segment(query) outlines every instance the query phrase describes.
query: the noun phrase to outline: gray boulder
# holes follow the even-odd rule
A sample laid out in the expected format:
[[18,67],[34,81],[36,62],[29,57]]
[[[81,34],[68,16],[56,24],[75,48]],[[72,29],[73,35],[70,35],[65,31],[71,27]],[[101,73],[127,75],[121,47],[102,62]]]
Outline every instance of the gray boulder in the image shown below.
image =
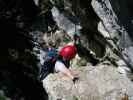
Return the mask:
[[123,99],[126,100],[133,100],[133,85],[131,81],[125,76],[123,74],[119,74],[116,69],[116,68],[111,65],[107,65],[101,64],[96,67],[92,66],[83,67],[81,68],[77,68],[76,70],[72,69],[75,71],[79,74],[80,79],[74,84],[70,79],[62,77],[62,75],[60,74],[53,74],[49,75],[46,79],[43,80],[43,85],[44,87],[47,91],[49,95],[50,100],[124,100],[121,98],[126,98],[126,95],[128,99]]

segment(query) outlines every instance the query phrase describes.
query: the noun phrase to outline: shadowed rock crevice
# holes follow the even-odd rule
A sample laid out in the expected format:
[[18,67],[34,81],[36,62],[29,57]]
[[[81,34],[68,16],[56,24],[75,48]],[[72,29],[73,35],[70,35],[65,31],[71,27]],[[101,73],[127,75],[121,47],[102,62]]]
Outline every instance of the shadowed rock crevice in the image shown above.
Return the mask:
[[35,55],[32,54],[32,50],[34,46],[32,39],[33,38],[29,35],[30,27],[34,19],[37,15],[39,12],[39,10],[32,0],[10,0],[12,1],[5,0],[1,0],[0,3],[0,47],[1,45],[0,54],[0,90],[3,91],[4,95],[12,100],[23,100],[21,99],[28,100],[48,100],[48,96],[46,92],[38,78],[39,69],[37,65],[38,60],[36,59]]

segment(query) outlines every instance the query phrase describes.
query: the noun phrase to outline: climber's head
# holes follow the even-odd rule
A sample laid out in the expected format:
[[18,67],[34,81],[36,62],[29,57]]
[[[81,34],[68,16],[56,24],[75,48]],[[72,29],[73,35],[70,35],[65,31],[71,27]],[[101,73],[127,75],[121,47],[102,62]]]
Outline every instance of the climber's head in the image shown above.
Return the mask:
[[70,60],[74,58],[76,54],[76,47],[73,45],[66,45],[60,50],[59,55],[61,56],[67,60]]

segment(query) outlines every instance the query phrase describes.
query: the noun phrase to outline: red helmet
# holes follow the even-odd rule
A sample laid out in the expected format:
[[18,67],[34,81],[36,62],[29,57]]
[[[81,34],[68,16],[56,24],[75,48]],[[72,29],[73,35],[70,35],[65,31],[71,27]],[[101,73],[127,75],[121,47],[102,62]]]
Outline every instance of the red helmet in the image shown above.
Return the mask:
[[70,60],[71,59],[75,57],[76,53],[76,47],[73,45],[67,45],[65,46],[60,50],[59,55],[60,55],[66,59]]

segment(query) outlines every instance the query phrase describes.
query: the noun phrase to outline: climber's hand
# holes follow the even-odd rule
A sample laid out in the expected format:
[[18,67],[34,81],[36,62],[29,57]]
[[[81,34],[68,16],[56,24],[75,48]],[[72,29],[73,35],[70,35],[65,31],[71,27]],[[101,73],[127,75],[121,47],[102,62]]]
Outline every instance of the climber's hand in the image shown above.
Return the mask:
[[77,76],[72,79],[72,80],[74,84],[79,80],[79,76],[78,78]]

